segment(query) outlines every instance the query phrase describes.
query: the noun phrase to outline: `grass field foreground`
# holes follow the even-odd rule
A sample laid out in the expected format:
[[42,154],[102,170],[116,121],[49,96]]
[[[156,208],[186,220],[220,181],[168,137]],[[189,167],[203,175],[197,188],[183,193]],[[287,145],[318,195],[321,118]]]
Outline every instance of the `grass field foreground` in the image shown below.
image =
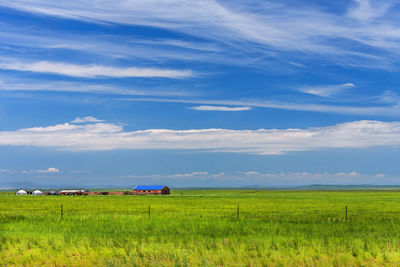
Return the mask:
[[[141,266],[368,266],[394,265],[400,262],[400,192],[394,191],[302,191],[204,190],[200,191],[175,191],[171,196],[17,196],[6,193],[0,194],[0,261],[3,266]],[[347,222],[345,212],[346,205],[348,209]],[[61,217],[61,204],[64,208]]]

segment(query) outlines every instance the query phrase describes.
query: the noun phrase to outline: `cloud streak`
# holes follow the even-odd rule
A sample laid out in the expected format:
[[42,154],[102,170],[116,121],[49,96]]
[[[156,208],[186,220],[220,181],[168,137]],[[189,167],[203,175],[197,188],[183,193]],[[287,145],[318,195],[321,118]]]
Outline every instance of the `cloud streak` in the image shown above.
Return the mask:
[[214,129],[180,130],[154,129],[135,131],[124,131],[122,125],[102,122],[73,124],[67,123],[44,127],[37,127],[17,130],[0,132],[0,146],[27,146],[46,147],[71,151],[79,151],[135,149],[161,149],[190,150],[210,152],[250,153],[264,155],[276,155],[299,151],[307,151],[337,148],[366,148],[378,146],[393,146],[400,145],[400,122],[362,121],[355,121],[332,126],[302,129],[287,129],[283,130],[273,129],[245,130]]
[[299,91],[305,93],[314,95],[322,97],[329,97],[333,95],[337,94],[347,89],[353,88],[355,85],[352,83],[343,83],[345,84],[335,85],[324,85],[300,88]]
[[[257,1],[244,2],[236,1],[219,1],[209,0],[199,1],[195,3],[182,0],[175,0],[163,2],[152,0],[125,1],[118,3],[107,3],[97,0],[93,0],[75,3],[42,0],[33,2],[20,0],[10,1],[1,0],[0,5],[31,13],[85,21],[87,22],[150,26],[175,31],[208,41],[237,52],[253,57],[254,63],[265,59],[265,55],[286,60],[290,59],[293,55],[284,56],[289,52],[293,52],[308,56],[312,55],[316,58],[321,58],[340,65],[375,68],[380,67],[387,67],[396,63],[391,56],[399,56],[398,50],[400,43],[398,24],[395,17],[387,15],[395,6],[396,1],[387,1],[380,3],[364,0],[355,0],[352,5],[347,5],[344,12],[329,12],[320,6],[293,6],[291,1],[276,3]],[[168,45],[181,46],[183,44],[171,41]],[[337,46],[338,42],[346,43],[346,46]],[[374,56],[369,52],[374,51]]]
[[53,173],[53,174],[55,173],[59,173],[60,171],[60,170],[54,167],[49,167],[51,168],[40,170],[36,170],[22,171],[23,174],[32,173],[40,174]]
[[42,79],[21,79],[21,75],[14,75],[6,77],[5,75],[0,75],[0,91],[17,92],[47,92],[70,93],[81,93],[105,95],[137,96],[182,96],[190,96],[195,94],[189,90],[183,90],[179,91],[171,88],[165,88],[151,87],[145,86],[141,88],[117,85],[90,81],[84,82],[64,81],[60,80],[54,81],[46,81]]
[[219,106],[211,106],[204,105],[200,106],[197,106],[189,108],[194,110],[201,111],[234,111],[232,112],[239,111],[246,111],[251,110],[251,107],[237,107]]
[[95,122],[102,122],[105,120],[100,120],[92,116],[87,116],[82,118],[78,117],[76,118],[70,123],[78,123]]
[[353,8],[350,8],[347,14],[349,17],[362,21],[370,21],[377,18],[381,17],[394,5],[396,1],[389,0],[385,1],[358,0],[354,0],[355,4]]
[[193,77],[194,73],[189,70],[180,70],[164,69],[150,68],[126,67],[128,68],[104,66],[94,64],[90,65],[81,65],[58,62],[38,61],[40,62],[27,63],[17,62],[6,62],[0,63],[0,68],[8,70],[23,71],[54,74],[76,77],[88,78],[105,77],[119,78],[130,77],[150,77],[173,78],[184,78]]
[[49,168],[44,170],[36,170],[33,172],[38,173],[59,173],[60,171],[59,169],[52,167]]
[[301,111],[313,112],[332,113],[343,114],[366,115],[394,116],[398,116],[400,113],[400,108],[398,105],[354,106],[343,105],[323,104],[319,104],[295,102],[288,102],[268,100],[242,99],[243,100],[209,99],[204,100],[202,99],[191,99],[155,98],[142,98],[139,97],[135,98],[129,98],[119,99],[126,101],[149,102],[172,103],[200,104],[205,105],[220,105],[243,106],[255,108],[266,108],[286,110]]
[[140,175],[129,175],[121,176],[121,178],[187,178],[189,179],[194,178],[198,178],[210,176],[215,176],[207,172],[201,171],[197,171],[195,172],[186,173],[166,174],[160,174]]

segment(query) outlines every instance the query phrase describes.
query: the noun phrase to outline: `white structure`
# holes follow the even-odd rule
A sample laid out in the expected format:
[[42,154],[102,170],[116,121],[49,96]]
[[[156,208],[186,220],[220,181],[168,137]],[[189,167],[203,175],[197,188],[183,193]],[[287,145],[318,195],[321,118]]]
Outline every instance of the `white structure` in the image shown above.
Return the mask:
[[24,190],[20,190],[16,192],[16,195],[25,195],[28,193]]
[[87,190],[63,190],[59,192],[61,196],[62,195],[86,195],[90,192]]
[[32,192],[32,195],[43,195],[43,192],[39,190],[36,190]]

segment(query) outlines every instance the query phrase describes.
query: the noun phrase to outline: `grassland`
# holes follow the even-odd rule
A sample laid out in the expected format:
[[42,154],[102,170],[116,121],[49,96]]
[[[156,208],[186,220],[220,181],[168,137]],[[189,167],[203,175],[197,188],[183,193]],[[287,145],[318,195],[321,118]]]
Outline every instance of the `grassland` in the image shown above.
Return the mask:
[[[170,196],[17,196],[5,193],[0,194],[0,265],[5,266],[176,266],[383,266],[397,266],[400,262],[400,191],[279,191],[223,190],[217,191],[176,191]],[[348,205],[348,221],[345,220],[345,209]],[[240,213],[237,219],[237,205],[240,205]],[[61,203],[64,209],[62,218],[60,212]]]

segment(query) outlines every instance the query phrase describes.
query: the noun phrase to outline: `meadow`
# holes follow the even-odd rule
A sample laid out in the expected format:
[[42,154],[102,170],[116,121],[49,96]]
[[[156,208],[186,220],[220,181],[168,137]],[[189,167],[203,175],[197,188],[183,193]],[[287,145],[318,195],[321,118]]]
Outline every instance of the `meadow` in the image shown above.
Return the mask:
[[[345,191],[266,191],[244,190],[195,190],[191,191],[172,191],[171,196],[16,196],[10,193],[0,193],[0,266],[6,266],[386,266],[394,266],[400,264],[400,192],[387,190]],[[345,211],[348,206],[347,221]],[[64,212],[61,217],[61,204]]]

